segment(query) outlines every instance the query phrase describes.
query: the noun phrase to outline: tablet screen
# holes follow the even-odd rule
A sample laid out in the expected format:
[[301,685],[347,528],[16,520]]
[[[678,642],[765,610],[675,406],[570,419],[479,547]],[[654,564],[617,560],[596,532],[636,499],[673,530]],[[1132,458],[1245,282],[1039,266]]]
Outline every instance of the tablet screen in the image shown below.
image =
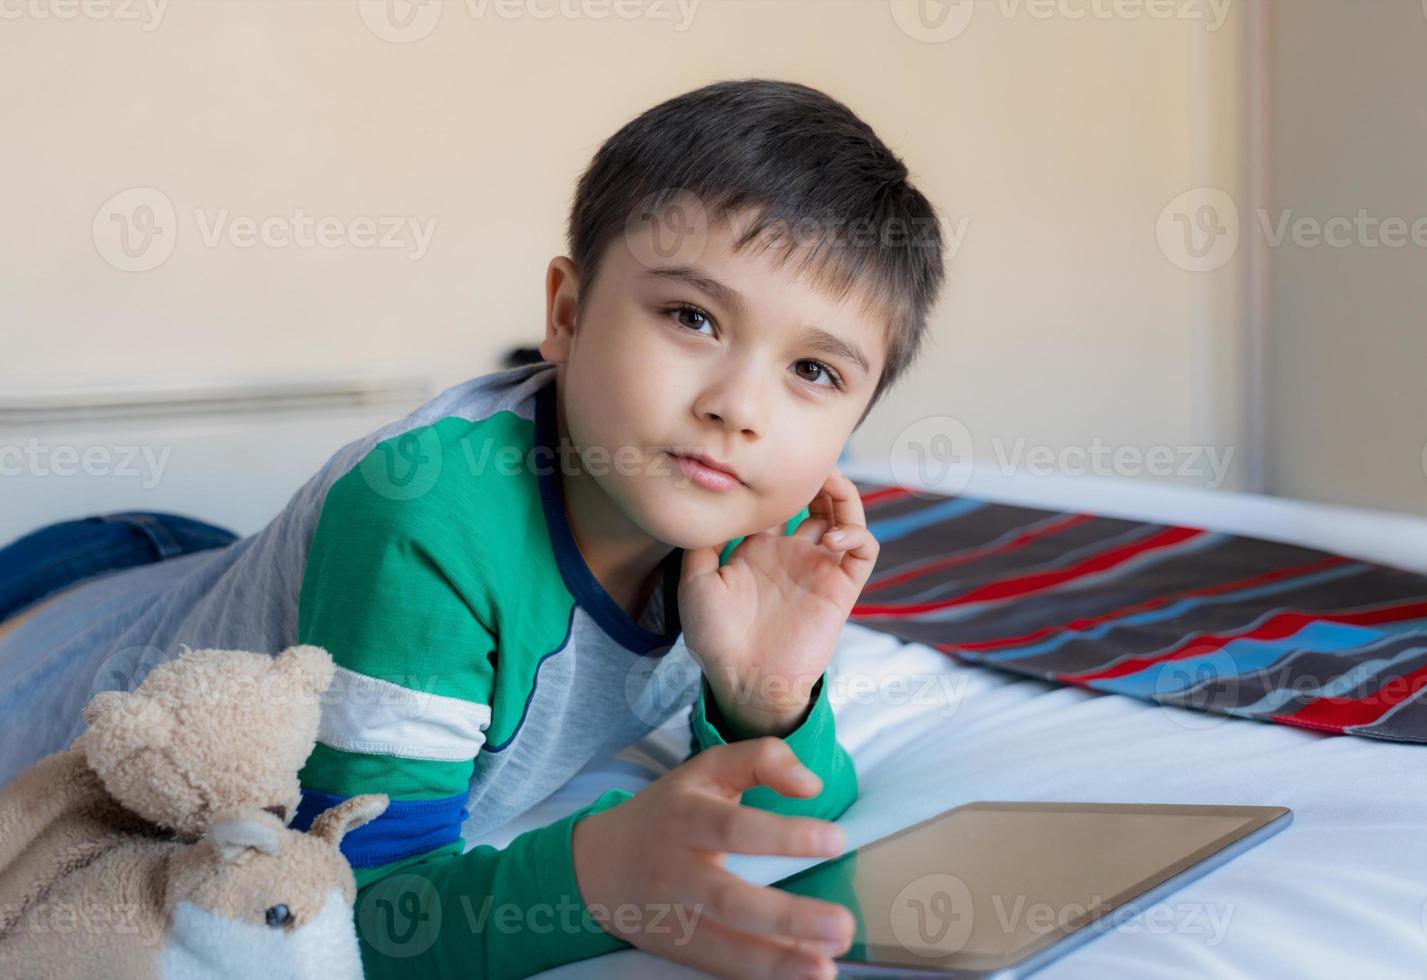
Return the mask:
[[1275,807],[980,803],[963,806],[779,882],[775,887],[847,905],[858,922],[855,946],[843,959],[952,970],[989,970],[1011,964],[1104,915],[1121,904],[1250,833],[1283,811]]

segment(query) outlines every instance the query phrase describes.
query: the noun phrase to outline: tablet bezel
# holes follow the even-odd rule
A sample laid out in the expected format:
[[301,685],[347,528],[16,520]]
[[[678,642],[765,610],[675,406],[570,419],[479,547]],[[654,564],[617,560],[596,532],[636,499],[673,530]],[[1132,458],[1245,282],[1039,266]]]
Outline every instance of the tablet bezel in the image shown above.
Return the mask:
[[904,954],[906,949],[858,942],[835,962],[864,976],[995,977],[1005,978],[1025,975],[1140,913],[1141,906],[1150,905],[1290,825],[1293,811],[1283,806],[999,801],[975,801],[947,810],[834,858],[824,861],[774,882],[774,887],[784,886],[855,854],[871,857],[876,848],[964,810],[1099,813],[1129,813],[1153,815],[1244,817],[1246,822],[1106,899],[1102,905],[1077,915],[1005,957],[988,958],[956,967],[939,966],[933,958],[918,966],[889,960],[889,954]]

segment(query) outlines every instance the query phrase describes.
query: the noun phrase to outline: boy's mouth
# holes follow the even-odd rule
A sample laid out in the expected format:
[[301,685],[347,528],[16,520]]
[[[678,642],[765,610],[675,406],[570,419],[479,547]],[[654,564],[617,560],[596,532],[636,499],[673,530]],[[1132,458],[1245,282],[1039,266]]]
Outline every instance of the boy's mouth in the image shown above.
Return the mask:
[[744,481],[732,467],[702,453],[670,449],[669,453],[687,476],[696,483],[709,489],[722,490],[730,490],[744,485]]

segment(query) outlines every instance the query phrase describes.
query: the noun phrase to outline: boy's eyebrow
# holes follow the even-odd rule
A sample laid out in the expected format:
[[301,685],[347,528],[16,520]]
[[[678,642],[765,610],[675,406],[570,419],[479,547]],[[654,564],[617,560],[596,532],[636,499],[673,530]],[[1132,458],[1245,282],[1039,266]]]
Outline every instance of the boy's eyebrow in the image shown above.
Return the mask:
[[[688,284],[710,295],[737,313],[742,314],[746,308],[743,298],[737,291],[691,266],[680,265],[646,269],[644,276],[667,279]],[[805,332],[806,343],[814,349],[830,355],[844,358],[858,365],[864,373],[871,374],[869,360],[859,346],[848,342],[821,328],[809,326]]]
[[740,314],[745,311],[745,304],[740,293],[707,275],[693,266],[680,265],[646,269],[645,276],[663,278],[685,283],[701,290],[713,296],[720,302]]
[[807,342],[812,348],[833,356],[841,357],[856,363],[864,373],[871,374],[870,364],[859,346],[852,344],[820,328],[810,326],[806,332]]

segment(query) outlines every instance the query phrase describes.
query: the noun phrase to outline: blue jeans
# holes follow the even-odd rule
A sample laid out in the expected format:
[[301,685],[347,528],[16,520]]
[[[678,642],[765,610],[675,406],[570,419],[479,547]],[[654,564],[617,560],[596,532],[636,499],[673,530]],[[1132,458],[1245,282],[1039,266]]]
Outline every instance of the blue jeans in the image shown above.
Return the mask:
[[0,548],[0,622],[70,585],[108,571],[148,564],[189,553],[227,545],[239,537],[226,529],[172,513],[134,511],[98,515],[46,525]]

